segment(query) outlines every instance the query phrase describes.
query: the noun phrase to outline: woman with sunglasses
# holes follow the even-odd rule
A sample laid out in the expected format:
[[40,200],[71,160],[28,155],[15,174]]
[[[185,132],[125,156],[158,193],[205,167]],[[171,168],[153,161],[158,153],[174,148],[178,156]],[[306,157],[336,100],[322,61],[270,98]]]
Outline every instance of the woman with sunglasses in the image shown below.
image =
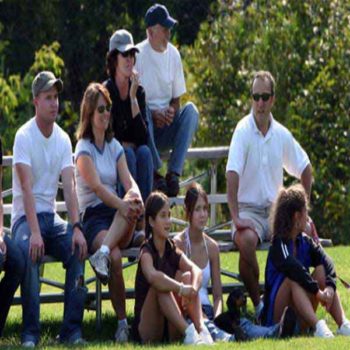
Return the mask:
[[[125,153],[129,169],[138,184],[144,202],[152,190],[153,182],[153,162],[151,152],[147,145],[148,131],[146,120],[146,113],[145,92],[142,86],[139,85],[139,79],[134,67],[136,58],[135,55],[138,50],[134,44],[132,36],[128,31],[122,29],[116,31],[110,39],[109,47],[109,51],[107,55],[107,71],[109,78],[105,83],[111,97],[112,103],[112,110],[111,112],[113,124],[114,135],[124,148]],[[144,225],[142,219],[137,225],[137,234],[144,233]],[[143,240],[144,236],[138,238],[134,236],[134,240]],[[119,189],[119,193],[123,194],[123,189]]]
[[[122,261],[121,250],[129,246],[137,219],[143,212],[143,203],[138,187],[128,169],[123,148],[118,141],[114,139],[111,125],[110,110],[111,102],[108,91],[102,84],[92,83],[86,88],[81,106],[80,120],[76,136],[78,140],[75,151],[77,192],[80,210],[82,215],[83,229],[91,256],[89,260],[96,274],[104,284],[108,283],[111,300],[119,321],[115,336],[116,342],[126,342],[128,338],[128,329],[125,305],[125,289],[122,271]],[[117,195],[116,189],[119,180],[127,192],[123,199]]]

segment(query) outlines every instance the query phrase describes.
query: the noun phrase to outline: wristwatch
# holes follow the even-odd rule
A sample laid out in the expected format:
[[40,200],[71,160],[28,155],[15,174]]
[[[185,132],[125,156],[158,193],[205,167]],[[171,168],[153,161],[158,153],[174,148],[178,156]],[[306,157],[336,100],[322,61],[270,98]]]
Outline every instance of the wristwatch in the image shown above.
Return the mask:
[[76,229],[74,228],[79,228],[81,232],[82,231],[83,233],[83,228],[80,222],[75,222],[72,227],[72,230]]

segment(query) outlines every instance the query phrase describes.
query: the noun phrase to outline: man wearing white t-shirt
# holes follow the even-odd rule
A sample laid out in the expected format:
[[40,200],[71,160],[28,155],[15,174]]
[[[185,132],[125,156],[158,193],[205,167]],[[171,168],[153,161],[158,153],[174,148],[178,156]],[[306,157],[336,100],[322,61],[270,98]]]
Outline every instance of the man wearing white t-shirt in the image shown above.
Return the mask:
[[256,248],[258,243],[269,239],[269,226],[268,219],[270,208],[276,197],[279,188],[283,186],[283,169],[300,180],[308,195],[310,195],[312,182],[312,171],[310,161],[306,153],[288,130],[274,119],[271,112],[275,99],[275,80],[269,71],[259,71],[254,77],[251,90],[252,96],[252,108],[251,113],[243,118],[237,125],[232,137],[226,169],[228,202],[233,223],[233,239],[240,252],[239,267],[240,274],[254,305],[258,317],[263,307],[259,294],[259,268],[256,256]]
[[[26,270],[21,289],[23,316],[22,345],[26,347],[34,347],[39,342],[40,330],[39,316],[40,312],[40,302],[39,265],[44,254],[48,254],[61,261],[66,270],[65,291],[64,318],[59,337],[59,341],[76,344],[82,342],[81,326],[83,315],[86,289],[83,283],[83,261],[87,252],[87,247],[80,225],[77,199],[75,189],[71,142],[67,134],[55,123],[58,113],[58,93],[63,89],[63,83],[50,72],[44,71],[36,76],[32,85],[33,101],[35,108],[35,116],[23,125],[16,133],[13,152],[13,201],[11,222],[14,239],[22,251],[26,259]],[[62,180],[64,196],[70,221],[69,225],[55,212],[55,201],[60,175]]]
[[137,45],[139,52],[136,61],[136,68],[140,76],[141,81],[146,93],[146,101],[151,112],[150,124],[151,144],[153,143],[152,137],[154,136],[155,148],[151,146],[154,162],[154,168],[159,169],[161,165],[158,152],[171,149],[172,153],[168,165],[168,169],[165,179],[156,171],[155,176],[154,187],[166,193],[170,196],[176,196],[179,191],[179,177],[182,172],[186,154],[198,125],[198,111],[195,105],[190,102],[180,108],[180,98],[186,91],[183,68],[180,55],[177,49],[169,42],[171,29],[177,22],[169,14],[165,6],[156,4],[148,9],[145,18],[147,29],[147,39]]

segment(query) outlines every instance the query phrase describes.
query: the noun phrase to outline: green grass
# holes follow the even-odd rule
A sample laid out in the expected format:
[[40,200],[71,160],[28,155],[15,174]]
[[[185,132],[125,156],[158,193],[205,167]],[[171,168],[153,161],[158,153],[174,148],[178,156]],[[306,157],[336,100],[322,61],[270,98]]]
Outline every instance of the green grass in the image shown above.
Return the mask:
[[[333,340],[322,340],[311,337],[300,337],[284,341],[280,340],[261,340],[239,344],[240,349],[258,350],[263,349],[309,349],[314,348],[318,350],[341,349],[349,349],[349,339],[342,337],[337,337]],[[117,322],[109,301],[103,301],[103,323],[102,330],[97,332],[95,326],[95,311],[85,311],[83,329],[84,336],[90,343],[84,348],[91,349],[105,349],[115,346],[112,340],[116,328]],[[43,304],[41,308],[41,319],[42,331],[40,347],[44,349],[64,348],[55,344],[55,338],[59,331],[62,319],[63,309],[63,304]],[[0,341],[0,348],[17,348],[20,343],[21,315],[21,306],[13,306],[10,311],[3,337]],[[341,246],[327,249],[328,254],[332,257],[336,265],[338,275],[350,282],[350,247]],[[221,255],[222,268],[232,271],[237,271],[238,253],[225,253]],[[45,277],[57,279],[63,281],[64,271],[60,264],[53,263],[45,266]],[[338,288],[346,314],[350,317],[350,291],[346,289],[338,282]],[[127,287],[133,287],[136,268],[135,266],[125,270],[124,276]],[[330,316],[325,314],[323,309],[319,308],[318,313],[319,317],[325,318],[333,331],[337,330],[336,326]],[[266,256],[267,252],[259,252],[258,255],[261,271],[264,271]],[[127,305],[127,311],[130,321],[133,314],[133,300],[128,300]],[[220,345],[220,349],[231,349],[238,346],[234,343]],[[56,292],[55,288],[43,285],[42,292]],[[183,346],[178,344],[166,345],[167,349],[177,349]],[[86,278],[94,274],[86,263]],[[129,344],[122,347],[128,350],[137,347],[133,344]],[[165,348],[165,344],[146,348]],[[230,278],[224,277],[222,283],[229,282]],[[252,306],[248,302],[248,312],[252,310]],[[261,272],[261,281],[264,277]],[[93,283],[89,288],[94,288]]]

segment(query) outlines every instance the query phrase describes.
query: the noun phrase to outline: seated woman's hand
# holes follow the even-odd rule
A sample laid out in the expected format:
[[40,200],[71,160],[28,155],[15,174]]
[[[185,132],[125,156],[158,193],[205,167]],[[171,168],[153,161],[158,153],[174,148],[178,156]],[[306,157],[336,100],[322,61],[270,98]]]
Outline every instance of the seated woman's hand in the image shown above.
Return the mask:
[[333,301],[335,293],[333,288],[329,286],[327,286],[324,290],[326,302],[325,306],[327,310],[328,311],[329,311],[333,303]]
[[328,312],[333,302],[334,292],[332,288],[330,287],[326,287],[326,289],[322,291],[323,290],[319,290],[316,295],[317,300],[321,303],[321,305],[325,307]]

